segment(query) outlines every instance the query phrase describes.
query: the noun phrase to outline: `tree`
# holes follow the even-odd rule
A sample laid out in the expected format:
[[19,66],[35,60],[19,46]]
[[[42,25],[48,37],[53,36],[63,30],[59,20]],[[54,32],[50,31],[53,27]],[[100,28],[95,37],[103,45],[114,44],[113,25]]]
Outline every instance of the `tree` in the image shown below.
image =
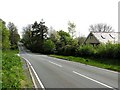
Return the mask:
[[[6,24],[1,18],[0,21],[0,32],[2,35],[2,41],[0,41],[0,49],[2,45],[2,49],[5,50],[10,48],[9,36],[9,32],[5,25]],[[0,36],[0,38],[1,38],[1,37]],[[2,43],[1,44],[1,42],[2,42]]]
[[50,37],[49,38],[56,44],[58,44],[56,43],[60,41],[60,36],[57,31],[53,30],[50,32]]
[[72,24],[69,20],[68,25],[68,30],[72,38],[74,38],[76,30],[75,32],[76,25],[73,23]]
[[48,27],[44,25],[46,23],[42,20],[41,19],[40,23],[36,23],[38,22],[36,20],[35,22],[32,26],[32,32],[31,30],[32,34],[32,37],[34,42],[35,48],[36,50],[34,51],[41,52],[43,51],[43,44],[45,39],[47,39],[48,29]]
[[44,25],[45,23],[42,19],[38,25],[37,21],[35,21],[35,22],[32,26],[33,30],[32,31],[32,36],[35,36],[36,38],[41,40],[42,41],[47,37],[48,29],[48,27]]
[[30,49],[30,48],[32,45],[34,41],[32,39],[32,31],[31,33],[32,29],[32,25],[28,25],[25,27],[23,27],[22,42],[25,44],[26,47]]
[[89,31],[92,32],[113,32],[114,31],[111,26],[107,25],[108,24],[98,23],[100,24],[90,25]]
[[14,23],[9,22],[8,24],[8,28],[10,33],[10,37],[9,37],[11,45],[12,50],[13,49],[16,49],[17,47],[17,43],[20,39],[20,35],[18,34],[18,30],[16,26],[15,27]]
[[59,37],[60,35],[60,40],[61,46],[63,46],[67,45],[71,38],[69,33],[68,33],[64,31],[60,30],[59,32],[58,30]]
[[44,51],[44,53],[48,54],[53,53],[55,49],[55,44],[51,41],[53,40],[48,39],[50,40],[46,40],[43,45]]

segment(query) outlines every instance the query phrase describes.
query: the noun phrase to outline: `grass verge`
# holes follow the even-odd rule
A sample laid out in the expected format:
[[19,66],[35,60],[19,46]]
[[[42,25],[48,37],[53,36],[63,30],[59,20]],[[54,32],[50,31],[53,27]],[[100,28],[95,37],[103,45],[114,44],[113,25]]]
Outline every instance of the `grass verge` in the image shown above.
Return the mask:
[[116,64],[112,64],[111,62],[109,63],[107,59],[105,63],[105,60],[99,59],[100,60],[93,58],[86,58],[80,57],[68,56],[54,55],[49,55],[49,56],[57,58],[64,59],[69,61],[73,61],[78,62],[89,65],[98,67],[111,70],[120,72],[120,65]]
[[[2,54],[2,86],[3,90],[5,88],[25,88],[23,87],[25,86],[27,85],[29,89],[31,87],[27,84],[29,84],[26,79],[23,68],[22,69],[23,63],[23,61],[22,63],[20,57],[16,55],[18,52],[18,50],[6,50],[8,51],[3,51]],[[24,86],[23,85],[23,81],[24,82]]]

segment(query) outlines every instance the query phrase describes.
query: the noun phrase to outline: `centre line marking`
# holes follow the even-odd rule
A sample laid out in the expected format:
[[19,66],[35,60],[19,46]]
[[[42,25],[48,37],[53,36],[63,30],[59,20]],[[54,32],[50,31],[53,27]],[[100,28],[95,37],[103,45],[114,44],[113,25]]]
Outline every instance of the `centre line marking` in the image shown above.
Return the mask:
[[110,86],[103,83],[91,78],[79,73],[75,71],[72,72],[83,77],[95,82],[107,87],[110,88],[114,90],[116,90],[116,89]]
[[53,62],[49,61],[51,63],[60,67],[62,67],[62,66]]

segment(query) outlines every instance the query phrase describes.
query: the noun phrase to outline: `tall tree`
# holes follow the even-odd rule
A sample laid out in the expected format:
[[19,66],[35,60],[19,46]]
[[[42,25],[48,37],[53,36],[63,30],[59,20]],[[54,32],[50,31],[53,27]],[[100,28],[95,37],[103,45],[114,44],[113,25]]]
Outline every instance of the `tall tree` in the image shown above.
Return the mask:
[[22,41],[25,45],[27,48],[31,48],[30,47],[33,43],[34,41],[32,39],[32,25],[28,25],[25,27],[23,27],[22,40]]
[[113,32],[114,31],[111,26],[106,24],[100,23],[99,24],[91,25],[90,24],[89,31],[92,32]]
[[32,37],[35,43],[36,48],[37,50],[39,47],[38,53],[39,51],[42,52],[43,50],[43,45],[44,41],[47,37],[48,32],[48,28],[49,27],[45,26],[45,22],[42,20],[41,19],[40,24],[39,22],[38,24],[36,20],[35,22],[32,26]]
[[36,20],[35,22],[32,26],[33,30],[32,31],[32,36],[35,36],[38,41],[40,41],[38,40],[45,41],[43,40],[47,37],[48,27],[44,25],[46,23],[42,20],[41,19],[40,24],[39,22],[38,24]]
[[73,39],[75,35],[76,30],[75,32],[76,25],[73,23],[69,21],[68,24],[68,30],[70,34],[72,37]]
[[[6,24],[1,18],[0,21],[0,34],[2,34],[2,42],[0,39],[0,49],[2,47],[3,50],[11,48],[10,47],[9,36],[9,32],[5,25]],[[1,38],[1,37],[0,36],[0,38]]]
[[17,43],[20,39],[20,35],[18,34],[18,30],[16,26],[15,27],[14,23],[10,22],[8,23],[8,27],[10,34],[10,39],[9,37],[10,41],[12,50],[13,49],[17,48]]

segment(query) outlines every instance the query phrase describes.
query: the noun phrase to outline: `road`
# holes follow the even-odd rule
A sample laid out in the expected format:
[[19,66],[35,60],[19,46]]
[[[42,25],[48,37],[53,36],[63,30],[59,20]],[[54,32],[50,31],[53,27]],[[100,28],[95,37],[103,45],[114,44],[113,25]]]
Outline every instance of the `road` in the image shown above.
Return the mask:
[[70,61],[62,60],[64,59],[59,59],[47,56],[48,55],[42,55],[33,53],[29,53],[25,51],[23,47],[19,47],[20,51],[20,56],[25,59],[29,61],[34,69],[38,77],[37,79],[39,79],[44,87],[42,88],[100,88],[104,89],[103,88],[107,89],[107,88],[111,90],[118,88],[118,73],[113,71],[108,70],[95,67],[79,63]]

